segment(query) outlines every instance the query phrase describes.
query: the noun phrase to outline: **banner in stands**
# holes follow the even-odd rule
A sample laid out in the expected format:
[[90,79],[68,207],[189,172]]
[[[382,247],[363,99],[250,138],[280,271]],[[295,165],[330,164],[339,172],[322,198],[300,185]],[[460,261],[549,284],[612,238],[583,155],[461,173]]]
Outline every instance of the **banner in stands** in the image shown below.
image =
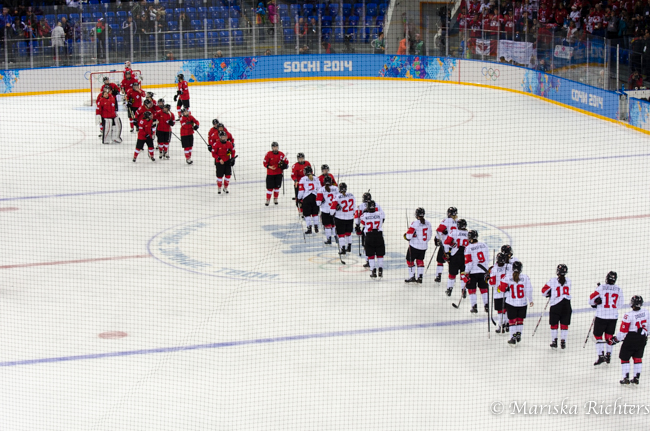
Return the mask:
[[531,65],[531,58],[536,59],[536,52],[533,47],[533,43],[527,42],[520,42],[505,40],[500,40],[498,43],[498,51],[497,56],[500,60],[503,57],[508,62],[513,61],[518,64],[523,65]]
[[[528,93],[610,118],[617,119],[618,101],[616,94],[551,75],[502,63],[495,63],[439,57],[353,54],[261,56],[146,63],[139,63],[133,66],[143,72],[143,87],[169,86],[174,85],[177,73],[184,73],[189,83],[211,83],[255,80],[292,79],[324,77],[425,79],[439,81],[485,85]],[[121,70],[123,65],[108,65],[16,70],[0,72],[0,92],[7,94],[29,94],[88,90],[89,86],[88,78],[91,71]],[[527,56],[530,46],[520,51]]]

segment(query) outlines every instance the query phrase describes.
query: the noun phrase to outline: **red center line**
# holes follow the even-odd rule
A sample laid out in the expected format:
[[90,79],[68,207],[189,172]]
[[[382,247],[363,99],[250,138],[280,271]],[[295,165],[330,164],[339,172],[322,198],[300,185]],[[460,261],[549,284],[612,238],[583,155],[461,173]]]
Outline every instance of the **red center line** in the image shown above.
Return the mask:
[[0,269],[9,269],[30,267],[39,266],[45,266],[60,265],[69,264],[86,263],[104,261],[122,260],[127,259],[143,258],[147,258],[151,257],[148,253],[143,255],[121,256],[111,257],[95,258],[76,260],[61,261],[32,263],[22,264],[8,265],[0,266]]
[[578,220],[555,222],[549,222],[529,224],[505,226],[499,227],[499,229],[506,230],[510,229],[525,228],[547,226],[551,226],[569,224],[589,223],[598,222],[614,221],[630,219],[634,219],[649,218],[650,214],[645,215],[623,216],[616,217],[600,218],[592,219]]

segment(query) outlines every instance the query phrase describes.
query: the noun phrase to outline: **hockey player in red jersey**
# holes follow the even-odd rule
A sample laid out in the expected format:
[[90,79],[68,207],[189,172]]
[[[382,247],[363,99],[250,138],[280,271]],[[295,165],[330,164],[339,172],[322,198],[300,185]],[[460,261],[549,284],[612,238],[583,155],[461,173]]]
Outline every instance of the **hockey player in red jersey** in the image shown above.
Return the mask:
[[299,182],[298,187],[299,189],[297,198],[305,220],[307,227],[305,234],[311,234],[313,225],[315,233],[319,232],[318,222],[319,206],[317,203],[317,197],[320,187],[320,183],[314,175],[311,165],[304,168],[304,175]]
[[554,349],[558,348],[558,323],[560,326],[561,349],[565,349],[568,330],[571,320],[572,311],[571,302],[571,280],[566,277],[568,270],[567,265],[559,264],[556,271],[557,277],[550,279],[542,289],[542,294],[549,298],[550,309],[549,316],[549,322],[551,329],[551,337],[552,341],[550,347]]
[[189,110],[190,106],[190,97],[189,93],[188,84],[184,79],[184,74],[178,74],[177,76],[178,82],[177,86],[178,86],[177,92],[173,100],[177,102],[177,110],[180,117],[181,113],[181,108],[183,107]]
[[164,107],[153,116],[158,122],[156,133],[160,154],[159,159],[169,159],[169,145],[171,138],[172,128],[175,124],[175,117],[171,111],[171,106],[167,104],[163,106]]
[[145,112],[143,116],[139,121],[139,125],[138,138],[136,144],[136,149],[134,153],[133,162],[135,163],[137,158],[139,154],[143,149],[145,142],[148,148],[149,157],[151,161],[155,162],[153,140],[153,133],[152,129],[153,121],[153,116],[151,112]]
[[151,112],[151,113],[153,117],[156,111],[155,107],[153,103],[150,99],[145,99],[143,105],[139,108],[137,110],[134,115],[136,121],[137,121],[141,120],[145,112]]
[[262,165],[267,169],[266,184],[266,201],[265,205],[269,206],[272,194],[274,199],[274,204],[277,205],[278,203],[279,190],[283,182],[283,172],[288,166],[288,161],[284,153],[279,151],[279,144],[276,142],[272,142],[272,151],[270,151],[266,154]]
[[625,303],[622,289],[616,284],[617,278],[617,272],[611,271],[606,275],[605,284],[598,283],[597,289],[590,296],[589,303],[591,307],[596,309],[593,326],[593,334],[595,338],[598,357],[593,366],[597,366],[603,363],[609,364],[611,360],[612,346],[609,342],[615,335],[619,308]]
[[116,101],[116,111],[119,111],[118,107],[120,102],[120,99],[121,89],[117,84],[110,82],[110,78],[106,75],[103,79],[103,83],[104,87],[108,85],[110,88],[111,93],[115,99]]
[[228,130],[223,123],[219,122],[218,118],[213,120],[213,125],[217,124],[216,125],[217,133],[220,131],[224,131],[226,134],[228,139],[232,144],[234,148],[235,145],[235,141],[233,136]]
[[122,90],[122,92],[126,95],[131,90],[132,90],[135,84],[141,85],[140,81],[134,77],[130,71],[125,71],[124,75],[124,79],[121,82],[120,86]]
[[121,139],[120,135],[121,131],[121,123],[115,111],[115,99],[111,94],[109,87],[105,87],[101,97],[97,99],[96,106],[96,123],[100,126],[102,143],[109,144],[113,142],[120,143]]
[[229,141],[225,132],[222,131],[218,133],[217,140],[213,139],[212,133],[208,141],[210,146],[212,155],[215,160],[218,194],[221,194],[222,184],[224,193],[229,194],[228,188],[232,172],[232,166],[234,166],[236,157],[234,148],[231,142]]
[[145,92],[140,89],[140,85],[137,83],[135,83],[132,89],[128,91],[126,95],[127,105],[127,110],[130,122],[131,132],[133,133],[135,125],[137,130],[137,121],[135,115],[136,111],[140,108],[145,97]]
[[512,273],[508,273],[502,280],[499,287],[500,291],[506,293],[506,306],[509,323],[511,338],[507,343],[513,347],[520,343],[523,330],[523,322],[526,317],[528,305],[534,306],[532,294],[532,286],[529,277],[521,273],[523,268],[522,262],[518,261],[513,264]]
[[193,146],[193,135],[195,130],[198,130],[199,126],[199,122],[192,116],[187,108],[182,108],[180,120],[181,126],[181,142],[186,160],[186,164],[192,164],[193,162],[191,158]]
[[305,175],[304,170],[307,166],[311,167],[311,164],[305,160],[305,156],[302,152],[297,154],[297,162],[292,166],[292,170],[291,177],[294,183],[294,187],[296,204],[301,215],[302,215],[302,209],[298,203],[298,195],[299,189],[298,185],[300,181]]
[[338,185],[333,175],[329,173],[329,167],[326,163],[321,166],[321,171],[322,173],[318,178],[321,184],[321,187],[325,185],[324,181],[325,177],[329,177],[331,180],[331,185],[335,186],[339,186]]
[[[428,244],[431,238],[434,233],[431,225],[429,221],[425,220],[425,210],[421,207],[416,209],[415,214],[416,220],[411,223],[408,230],[404,235],[404,239],[409,241],[409,247],[407,251],[406,258],[409,274],[409,278],[404,281],[411,284],[412,282],[423,283],[424,265],[425,254],[428,248]],[[417,266],[417,279],[416,276],[416,264]]]
[[[618,335],[609,340],[608,344],[613,345],[619,342],[623,342],[619,355],[621,361],[623,378],[619,384],[626,385],[633,384],[638,386],[642,367],[642,360],[648,336],[648,321],[650,318],[648,311],[642,308],[644,302],[642,296],[636,295],[630,299],[630,307],[633,309],[625,314],[621,323]],[[633,362],[633,378],[629,380],[630,368],[630,358]]]
[[447,218],[443,219],[436,230],[435,246],[440,246],[436,257],[437,265],[435,282],[437,283],[441,282],[442,273],[445,261],[444,256],[444,247],[442,246],[449,235],[453,235],[453,231],[457,229],[457,225],[456,221],[457,217],[457,208],[453,207],[449,207],[447,211]]

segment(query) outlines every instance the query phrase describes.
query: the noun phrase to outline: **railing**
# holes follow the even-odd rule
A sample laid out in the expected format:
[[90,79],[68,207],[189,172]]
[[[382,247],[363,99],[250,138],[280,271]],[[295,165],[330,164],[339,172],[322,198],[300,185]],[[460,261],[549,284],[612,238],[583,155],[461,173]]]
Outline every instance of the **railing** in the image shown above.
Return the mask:
[[[260,55],[344,53],[348,52],[397,54],[402,40],[405,53],[413,55],[445,56],[524,65],[605,89],[616,89],[626,84],[633,68],[650,74],[650,56],[630,50],[630,38],[610,39],[579,33],[569,41],[566,37],[567,29],[554,29],[518,23],[506,27],[466,28],[454,17],[426,16],[420,11],[403,8],[386,23],[388,2],[335,3],[311,5],[280,4],[273,24],[267,15],[257,16],[253,0],[244,4],[220,0],[177,0],[145,5],[160,8],[154,20],[142,21],[139,17],[143,7],[140,3],[113,3],[85,6],[81,10],[62,7],[43,8],[43,16],[53,29],[65,16],[71,25],[63,39],[10,34],[6,27],[0,34],[0,62],[7,69],[115,63],[127,60],[135,62]],[[379,35],[385,25],[400,31],[390,33],[398,40],[391,40],[386,51],[377,49]],[[136,26],[123,26],[132,19]],[[530,58],[522,58],[522,53],[530,53]],[[99,17],[105,21],[98,26]]]

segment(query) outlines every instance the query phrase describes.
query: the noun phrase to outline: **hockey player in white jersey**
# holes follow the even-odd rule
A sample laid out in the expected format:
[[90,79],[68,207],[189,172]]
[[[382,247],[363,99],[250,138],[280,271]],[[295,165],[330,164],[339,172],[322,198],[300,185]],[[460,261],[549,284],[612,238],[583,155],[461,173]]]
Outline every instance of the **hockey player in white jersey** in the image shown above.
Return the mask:
[[[643,302],[643,297],[636,295],[630,299],[630,307],[633,309],[625,314],[621,323],[618,335],[609,340],[608,344],[615,344],[621,341],[623,342],[619,355],[622,366],[622,374],[623,378],[619,384],[626,385],[633,384],[638,385],[642,368],[642,360],[648,336],[648,321],[650,318],[648,311],[642,308]],[[633,359],[633,378],[629,380],[630,368],[630,359]]]
[[298,189],[298,194],[297,199],[307,226],[306,234],[311,234],[313,225],[315,233],[319,233],[318,224],[319,205],[317,205],[317,197],[318,189],[320,189],[320,182],[317,177],[314,176],[312,167],[307,165],[304,169],[304,176],[299,180]]
[[436,272],[436,277],[434,281],[438,283],[441,282],[441,278],[445,261],[444,256],[444,250],[442,246],[449,235],[453,235],[453,231],[457,229],[457,225],[456,221],[457,217],[457,207],[449,207],[447,211],[447,218],[443,219],[436,230],[435,246],[440,246],[436,258],[437,263]]
[[[361,216],[365,210],[368,202],[372,200],[372,197],[369,191],[364,193],[362,197],[362,201],[359,205],[357,210],[355,214],[355,230],[357,234],[361,236],[361,243],[365,250],[365,234],[363,229],[361,229],[359,225]],[[365,268],[370,268],[369,260],[367,254],[365,257],[366,263],[362,266]],[[376,208],[380,211],[382,211],[381,206],[375,202]]]
[[356,206],[356,200],[353,194],[347,192],[347,184],[342,182],[339,186],[339,193],[335,195],[330,207],[330,213],[334,215],[336,229],[339,239],[339,244],[340,248],[339,253],[343,255],[347,252],[351,252],[351,236],[353,229],[354,217]]
[[477,289],[480,291],[483,302],[485,312],[489,312],[488,291],[488,285],[485,278],[488,271],[487,267],[489,260],[489,250],[486,244],[478,241],[478,232],[475,230],[470,230],[467,235],[470,244],[464,250],[465,264],[465,271],[461,273],[461,279],[465,284],[466,289],[469,294],[472,307],[470,313],[477,313],[477,302],[476,293]]
[[[412,222],[408,230],[403,236],[409,243],[409,247],[407,251],[406,258],[409,274],[409,278],[404,281],[408,283],[416,282],[421,284],[423,282],[424,262],[425,255],[433,232],[431,224],[424,218],[425,214],[425,210],[421,207],[416,209],[415,214],[416,220]],[[416,276],[416,264],[417,266],[417,279]]]
[[385,253],[385,245],[383,235],[383,224],[385,220],[385,213],[379,208],[378,208],[373,200],[369,200],[366,204],[363,214],[360,217],[360,229],[364,232],[365,241],[364,245],[365,249],[365,253],[368,259],[371,271],[370,278],[383,277],[383,260]]
[[[469,245],[468,232],[466,228],[467,224],[463,218],[457,221],[457,229],[452,230],[443,243],[444,253],[444,260],[448,262],[449,266],[448,284],[446,291],[447,296],[450,296],[454,288],[456,277],[461,273],[465,271],[465,262],[464,249]],[[465,293],[465,286],[461,281],[461,287]]]
[[505,292],[500,291],[499,287],[502,280],[506,275],[506,270],[507,268],[505,263],[506,257],[501,253],[496,254],[496,264],[490,270],[489,284],[493,291],[494,309],[498,312],[497,321],[498,326],[495,332],[498,333],[504,333],[509,332],[509,326],[506,312],[505,301]]
[[333,215],[330,212],[333,199],[339,192],[338,187],[332,185],[332,178],[328,176],[323,179],[324,185],[318,191],[316,199],[316,204],[320,207],[322,222],[326,239],[325,244],[330,245],[332,244],[332,237],[336,237],[335,223]]
[[565,276],[569,270],[565,264],[559,264],[556,270],[557,277],[550,279],[542,289],[542,294],[549,298],[550,309],[549,314],[549,322],[551,329],[551,342],[550,347],[554,349],[558,348],[558,323],[560,327],[561,349],[565,349],[569,326],[571,321],[572,310],[571,303],[571,280]]
[[605,284],[598,283],[598,287],[590,296],[589,303],[591,307],[596,309],[596,313],[593,326],[593,334],[596,340],[597,360],[593,366],[597,366],[603,363],[609,364],[611,360],[612,346],[609,342],[615,335],[619,308],[625,303],[622,289],[616,284],[617,278],[617,273],[611,270],[606,276]]
[[529,277],[522,273],[523,265],[519,260],[513,264],[513,269],[512,273],[508,273],[501,282],[499,290],[506,293],[506,306],[512,338],[507,343],[513,347],[520,343],[523,330],[523,322],[526,317],[528,305],[533,306],[532,286]]

